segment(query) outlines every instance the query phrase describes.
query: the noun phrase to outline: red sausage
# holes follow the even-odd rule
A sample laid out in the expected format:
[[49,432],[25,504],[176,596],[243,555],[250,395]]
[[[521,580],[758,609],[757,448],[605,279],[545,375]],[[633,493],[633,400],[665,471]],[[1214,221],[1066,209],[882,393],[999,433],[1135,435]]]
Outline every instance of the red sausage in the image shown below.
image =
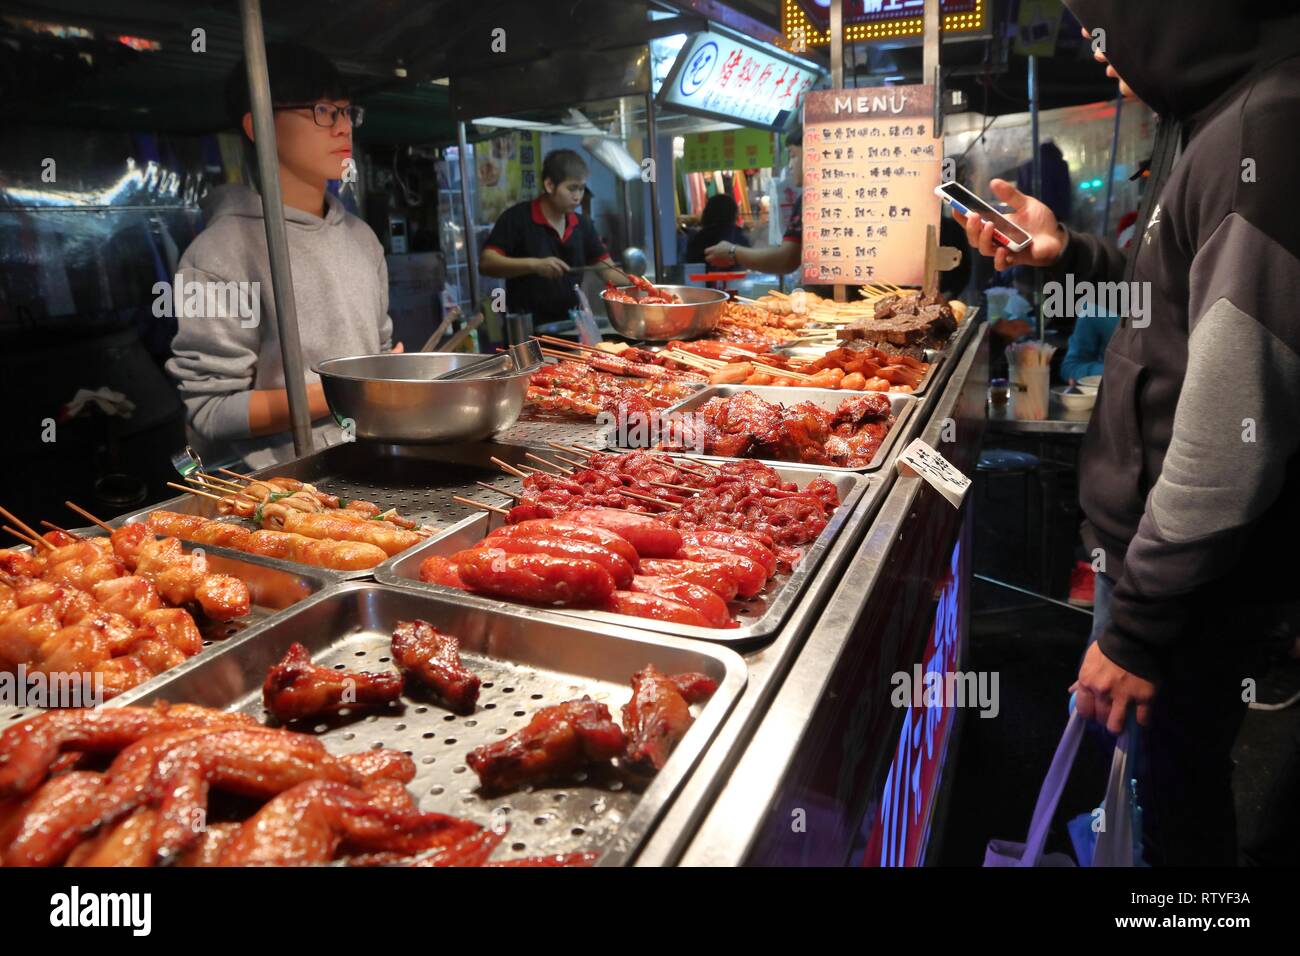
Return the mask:
[[451,559],[458,567],[461,578],[471,590],[499,597],[541,604],[556,604],[568,606],[594,606],[606,603],[615,590],[613,578],[605,568],[591,561],[558,558],[544,554],[509,554],[500,548],[480,547],[456,553]]
[[620,590],[614,592],[609,601],[608,610],[618,613],[644,618],[703,627],[712,627],[709,621],[697,610],[679,602],[652,594]]
[[466,590],[467,586],[461,579],[456,565],[448,558],[438,555],[433,555],[423,561],[419,568],[419,577],[421,581],[458,589]]
[[678,578],[707,588],[725,602],[735,599],[737,592],[737,576],[728,568],[715,562],[705,562],[681,560],[649,559],[641,561],[640,568],[645,574],[650,575]]
[[638,575],[633,578],[631,590],[640,593],[652,594],[682,603],[696,610],[707,619],[712,627],[734,627],[738,625],[732,619],[725,604],[719,596],[704,586],[677,578],[643,575]]
[[568,560],[588,560],[600,565],[609,572],[618,588],[626,588],[631,583],[634,573],[633,566],[621,556],[598,544],[555,536],[500,537],[485,539],[484,546],[505,551],[512,554],[544,554]]
[[566,513],[565,520],[575,522],[585,526],[595,525],[625,537],[642,558],[666,558],[674,556],[681,545],[681,535],[674,528],[655,518],[636,513],[604,508],[578,510]]
[[637,552],[626,539],[615,533],[596,526],[586,526],[561,519],[533,519],[514,524],[504,525],[489,534],[487,541],[505,537],[559,537],[597,544],[622,557],[635,569],[638,558]]
[[709,530],[695,530],[682,533],[683,543],[716,548],[747,557],[759,563],[766,569],[768,576],[774,575],[777,568],[777,555],[755,539],[741,532],[728,532]]
[[768,576],[765,568],[757,562],[749,558],[713,547],[691,544],[686,544],[679,550],[677,557],[685,559],[719,563],[731,569],[737,578],[738,594],[742,597],[751,597],[759,593],[766,582]]

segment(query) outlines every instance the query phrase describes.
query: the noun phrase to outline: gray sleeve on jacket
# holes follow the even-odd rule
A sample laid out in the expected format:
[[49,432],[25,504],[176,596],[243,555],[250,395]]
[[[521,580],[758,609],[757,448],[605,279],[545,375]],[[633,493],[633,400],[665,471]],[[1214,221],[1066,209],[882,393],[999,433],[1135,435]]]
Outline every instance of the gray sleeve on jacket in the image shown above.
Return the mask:
[[1079,232],[1066,227],[1068,238],[1066,248],[1060,260],[1048,270],[1049,275],[1061,282],[1066,274],[1073,274],[1076,281],[1118,281],[1124,278],[1126,255],[1115,243],[1097,236]]
[[1188,366],[1174,418],[1172,438],[1160,474],[1151,491],[1114,594],[1111,626],[1100,640],[1103,651],[1120,665],[1144,677],[1156,673],[1158,652],[1176,643],[1192,612],[1184,596],[1226,575],[1240,559],[1250,526],[1279,498],[1289,463],[1300,444],[1300,358],[1296,346],[1300,333],[1291,298],[1300,281],[1300,260],[1238,215],[1228,216],[1192,261],[1190,280]]
[[393,321],[388,313],[389,303],[389,286],[386,259],[381,247],[379,254],[378,265],[378,274],[380,295],[379,312],[379,339],[382,351],[390,351],[394,345],[393,338]]
[[[192,316],[187,313],[178,317],[178,331],[172,343],[172,356],[166,363],[165,368],[177,381],[190,426],[208,441],[221,442],[250,437],[248,414],[250,392],[253,387],[261,333],[260,320],[255,324],[238,316]],[[184,264],[180,273],[183,283],[194,282],[223,285],[226,281]]]

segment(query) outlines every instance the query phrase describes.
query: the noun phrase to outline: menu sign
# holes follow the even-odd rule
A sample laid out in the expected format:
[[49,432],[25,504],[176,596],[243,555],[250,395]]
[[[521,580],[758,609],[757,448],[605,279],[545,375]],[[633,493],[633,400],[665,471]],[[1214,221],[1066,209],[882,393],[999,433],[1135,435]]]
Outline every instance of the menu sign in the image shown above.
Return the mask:
[[920,286],[924,279],[927,226],[933,226],[937,237],[940,221],[940,202],[933,192],[940,182],[943,140],[934,134],[934,87],[919,85],[808,92],[804,107],[803,280],[805,284],[860,284],[875,281]]
[[687,134],[684,138],[684,152],[681,167],[688,172],[710,172],[716,170],[741,170],[773,167],[774,163],[773,135],[763,130],[745,129],[732,130]]

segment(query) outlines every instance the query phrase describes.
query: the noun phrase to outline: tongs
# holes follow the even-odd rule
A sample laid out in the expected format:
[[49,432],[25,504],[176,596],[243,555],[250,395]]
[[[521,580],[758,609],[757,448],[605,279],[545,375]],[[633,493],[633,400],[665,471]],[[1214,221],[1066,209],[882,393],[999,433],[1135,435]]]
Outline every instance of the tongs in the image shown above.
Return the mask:
[[430,381],[443,381],[494,378],[501,375],[535,371],[544,363],[539,344],[531,341],[509,346],[504,352],[489,356],[433,377]]

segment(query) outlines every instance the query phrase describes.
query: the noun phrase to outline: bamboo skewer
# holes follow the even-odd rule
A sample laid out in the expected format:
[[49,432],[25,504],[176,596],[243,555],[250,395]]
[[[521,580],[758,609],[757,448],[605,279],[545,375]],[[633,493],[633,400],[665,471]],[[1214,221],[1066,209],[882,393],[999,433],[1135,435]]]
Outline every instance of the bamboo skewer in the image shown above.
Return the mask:
[[800,381],[808,381],[812,380],[813,376],[798,372],[784,370],[758,363],[753,363],[754,368],[765,374],[775,377],[791,378]]
[[554,346],[560,346],[586,352],[591,352],[607,356],[611,356],[616,354],[604,349],[580,343],[576,343],[555,337],[543,335],[535,335],[531,337],[539,342]]
[[223,496],[220,496],[176,483],[170,482],[166,482],[167,486],[176,489],[201,497],[207,498],[216,501],[221,501]]
[[476,480],[476,484],[484,488],[505,496],[518,500],[524,496],[518,493],[499,488],[488,483]]
[[462,504],[470,506],[477,509],[493,512],[503,515],[508,515],[509,511],[500,507],[489,505],[471,500],[460,496],[452,496],[452,500]]
[[0,515],[12,522],[16,527],[24,532],[34,539],[38,541],[47,548],[52,550],[54,546],[43,538],[40,534],[5,508],[0,507]]
[[564,463],[580,469],[587,469],[589,464],[555,453],[554,457],[558,460]]
[[541,457],[530,452],[526,452],[525,457],[554,469],[563,474],[571,476],[574,473],[572,469],[563,467],[547,459]]
[[71,501],[65,500],[64,504],[73,511],[111,534],[114,530],[111,526],[99,519],[88,511],[82,508]]
[[217,470],[228,476],[235,478],[246,483],[250,482],[254,480],[249,477],[232,471],[222,467],[218,467]]
[[31,547],[34,552],[39,551],[38,544],[42,544],[48,549],[53,550],[55,546],[41,537],[33,538],[28,536],[7,525],[3,525],[0,529],[9,534]]
[[48,521],[42,520],[41,523],[42,526],[80,540],[84,540],[83,536],[69,531]]
[[490,460],[508,473],[520,478],[526,478],[528,474],[496,457],[494,455]]
[[242,490],[245,486],[204,472],[196,472],[197,476],[208,484],[225,487],[237,492]]

